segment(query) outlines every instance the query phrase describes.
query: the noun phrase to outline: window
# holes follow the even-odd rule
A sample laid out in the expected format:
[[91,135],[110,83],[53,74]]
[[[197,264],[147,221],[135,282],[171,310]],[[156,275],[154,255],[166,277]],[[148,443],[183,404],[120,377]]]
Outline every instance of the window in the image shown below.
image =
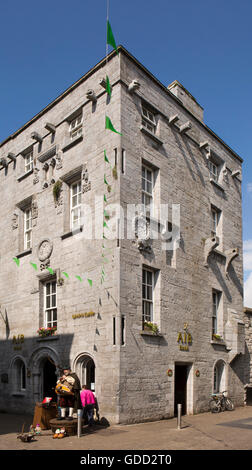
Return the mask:
[[143,269],[142,274],[142,317],[143,323],[146,322],[153,322],[153,301],[154,277],[154,272],[146,269]]
[[149,168],[143,165],[142,168],[142,204],[144,205],[145,211],[147,216],[153,215],[153,186],[154,176],[153,171]]
[[16,358],[14,363],[13,364],[13,373],[12,377],[13,383],[13,392],[16,393],[24,392],[26,389],[26,368],[25,364],[21,358]]
[[45,315],[44,320],[44,324],[45,328],[49,328],[56,327],[57,329],[57,307],[56,280],[52,280],[54,281],[49,281],[45,283],[44,289],[45,295],[45,309],[44,313]]
[[113,317],[113,345],[116,345],[116,319],[117,318]]
[[211,235],[214,236],[218,236],[220,235],[219,230],[221,211],[216,208],[212,206],[211,209]]
[[122,174],[125,174],[125,157],[126,153],[125,149],[122,149],[121,152],[121,170]]
[[25,162],[25,173],[29,172],[30,171],[33,169],[33,151],[31,151],[24,156]]
[[70,208],[71,216],[71,230],[78,229],[81,225],[81,181],[77,181],[71,185],[71,196],[70,194],[71,200]]
[[152,112],[144,106],[142,106],[142,125],[148,130],[153,133],[155,133],[156,129],[156,122],[154,113]]
[[24,249],[30,249],[32,245],[32,212],[31,208],[29,208],[24,211]]
[[209,168],[210,178],[211,178],[216,182],[218,182],[219,174],[219,166],[211,160],[209,160]]
[[217,334],[218,330],[218,323],[219,311],[221,294],[220,292],[213,290],[212,295],[212,334]]
[[125,345],[125,316],[122,316],[121,319],[121,345]]
[[71,139],[76,139],[74,138],[78,137],[82,135],[82,114],[80,114],[74,119],[70,122],[70,130],[69,128]]

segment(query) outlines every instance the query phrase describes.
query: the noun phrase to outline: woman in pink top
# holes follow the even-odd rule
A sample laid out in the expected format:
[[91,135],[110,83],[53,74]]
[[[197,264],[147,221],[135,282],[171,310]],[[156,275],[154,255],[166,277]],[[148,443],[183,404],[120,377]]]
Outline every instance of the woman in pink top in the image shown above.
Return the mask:
[[94,423],[93,419],[93,415],[94,407],[96,402],[95,397],[92,391],[88,389],[86,385],[82,385],[82,390],[80,393],[81,402],[83,407],[84,414],[84,418],[86,415],[88,422],[88,426],[92,426]]

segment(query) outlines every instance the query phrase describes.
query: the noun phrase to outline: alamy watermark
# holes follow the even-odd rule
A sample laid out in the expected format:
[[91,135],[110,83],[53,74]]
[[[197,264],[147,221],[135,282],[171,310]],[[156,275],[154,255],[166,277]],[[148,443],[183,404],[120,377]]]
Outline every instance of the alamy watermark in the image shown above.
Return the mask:
[[97,240],[105,238],[111,240],[136,240],[147,243],[153,240],[160,240],[162,250],[174,250],[179,247],[180,237],[180,204],[160,204],[155,210],[154,216],[144,204],[126,204],[123,206],[119,204],[107,204],[104,208],[104,200],[102,196],[95,196],[94,206],[82,203],[78,209],[78,213],[72,214],[72,232],[79,235],[79,237],[88,240]]

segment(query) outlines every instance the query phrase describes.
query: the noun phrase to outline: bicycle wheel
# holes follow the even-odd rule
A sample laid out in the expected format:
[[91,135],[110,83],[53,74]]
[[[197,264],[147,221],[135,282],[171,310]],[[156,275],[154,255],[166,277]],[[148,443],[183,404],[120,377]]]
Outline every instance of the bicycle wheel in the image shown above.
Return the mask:
[[210,411],[213,413],[219,413],[221,409],[221,406],[220,405],[216,400],[212,399],[211,401],[210,399],[209,405]]
[[225,404],[226,408],[229,412],[230,411],[234,410],[234,405],[231,399],[227,398],[226,397]]

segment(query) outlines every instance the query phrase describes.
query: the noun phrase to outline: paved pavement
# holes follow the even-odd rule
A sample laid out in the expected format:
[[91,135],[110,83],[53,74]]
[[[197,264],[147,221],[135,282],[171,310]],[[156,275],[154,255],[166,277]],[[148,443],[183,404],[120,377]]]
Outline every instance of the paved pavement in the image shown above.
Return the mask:
[[78,438],[77,436],[67,437],[59,440],[53,439],[51,430],[43,431],[41,435],[36,437],[36,441],[29,443],[24,443],[17,439],[17,434],[21,431],[24,421],[26,432],[32,422],[32,417],[25,415],[0,414],[0,450],[80,450],[85,451],[96,450],[252,450],[252,407],[240,407],[231,412],[226,411],[218,414],[206,413],[182,417],[182,429],[177,429],[177,418],[153,422],[129,425],[115,425],[105,428],[97,425],[91,432],[84,425],[82,437]]

